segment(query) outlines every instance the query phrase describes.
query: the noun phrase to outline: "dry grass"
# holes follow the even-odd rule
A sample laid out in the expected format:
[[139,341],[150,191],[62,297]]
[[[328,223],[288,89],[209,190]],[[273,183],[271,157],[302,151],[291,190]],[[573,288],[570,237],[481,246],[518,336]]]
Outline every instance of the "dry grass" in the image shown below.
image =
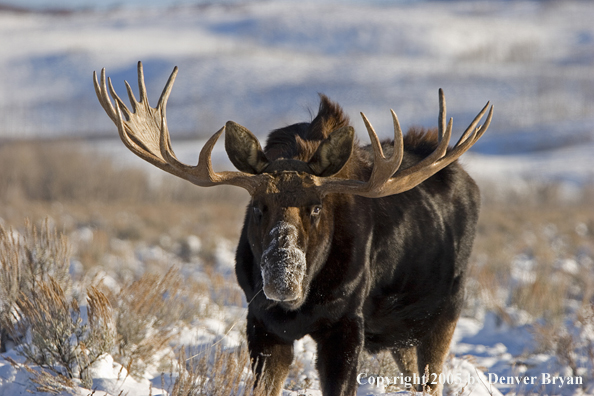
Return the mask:
[[[359,362],[359,373],[368,373],[376,377],[386,377],[393,378],[398,377],[401,373],[392,356],[389,351],[384,351],[372,356],[366,352],[361,354]],[[386,387],[386,392],[395,392],[407,390],[405,386],[401,384],[391,384]]]
[[196,235],[206,240],[213,235],[234,239],[239,235],[240,219],[243,215],[248,196],[243,190],[227,186],[212,188],[200,188],[173,176],[164,175],[162,182],[156,186],[145,172],[132,168],[116,168],[109,159],[99,156],[83,143],[69,142],[32,142],[0,143],[0,217],[8,224],[18,224],[27,216],[35,224],[49,216],[58,228],[68,233],[85,224],[121,239],[156,242],[165,232],[174,242],[188,235]]
[[111,303],[116,309],[115,319],[117,334],[116,350],[114,358],[126,367],[133,376],[142,377],[147,367],[155,363],[159,352],[164,349],[175,334],[176,328],[180,320],[184,304],[181,278],[175,270],[171,269],[162,277],[151,274],[145,274],[141,278],[122,287],[119,293],[109,293]]
[[550,322],[561,322],[567,311],[567,300],[587,305],[591,302],[594,291],[594,278],[592,258],[594,254],[594,213],[591,209],[593,202],[586,201],[567,205],[558,201],[538,204],[516,204],[488,203],[483,207],[471,262],[474,285],[472,298],[485,302],[489,308],[496,309],[506,306],[513,306],[526,311],[535,318],[542,318]]
[[[531,352],[553,354],[559,364],[569,369],[572,375],[583,375],[584,384],[591,383],[594,364],[594,345],[589,334],[594,327],[594,259],[594,203],[591,186],[585,187],[580,197],[570,202],[561,199],[558,186],[551,185],[547,187],[541,186],[529,197],[518,197],[510,202],[487,201],[482,209],[477,237],[472,258],[471,291],[468,301],[468,312],[472,312],[478,305],[493,311],[504,321],[511,325],[519,325],[518,321],[530,323],[537,348]],[[508,315],[510,307],[514,311],[528,313],[529,317]],[[517,394],[525,394],[526,390],[519,389]]]
[[243,343],[240,347],[229,350],[225,350],[219,345],[206,348],[200,355],[192,359],[187,359],[183,347],[179,353],[178,362],[179,371],[176,379],[169,392],[173,396],[249,396],[253,395],[264,396],[263,383],[254,388],[255,378],[251,371],[249,354],[246,347]]
[[[39,390],[57,392],[72,385],[71,378],[78,378],[89,387],[87,369],[103,352],[110,353],[134,375],[143,375],[146,368],[157,363],[156,359],[168,345],[180,321],[191,322],[198,316],[204,315],[211,305],[242,304],[242,294],[209,264],[216,264],[216,251],[220,238],[237,239],[247,197],[233,189],[201,189],[181,181],[165,178],[160,190],[150,186],[147,175],[139,171],[115,169],[108,160],[87,155],[66,145],[49,143],[17,143],[0,147],[0,224],[18,224],[25,215],[32,217],[33,224],[50,215],[41,234],[30,225],[33,243],[20,237],[9,228],[2,228],[2,264],[14,266],[0,275],[6,278],[4,294],[12,296],[19,313],[18,329],[22,332],[28,329],[33,338],[20,345],[29,360],[40,367],[33,376]],[[178,261],[199,260],[204,262],[208,280],[200,281],[191,277],[185,279],[175,270],[164,271],[163,267],[172,265],[159,261],[149,264],[154,270],[131,278],[122,276],[120,290],[110,290],[104,286],[87,288],[88,323],[81,320],[81,308],[71,294],[72,282],[68,273],[70,253],[83,264],[83,274],[77,282],[97,283],[96,268],[104,268],[106,256],[122,254],[114,246],[114,241],[145,243],[175,254]],[[213,348],[201,359],[194,359],[183,365],[171,392],[177,395],[254,394],[248,356],[244,347],[232,352]],[[60,277],[69,282],[67,288],[58,281],[56,271],[29,271],[41,274],[35,291],[24,297],[13,281],[15,277],[29,283],[33,277],[22,272],[21,257],[35,258],[48,249],[55,248],[52,263],[62,263]],[[188,244],[188,234],[202,241],[202,248],[196,253]],[[70,250],[66,237],[49,229],[59,228],[74,238],[74,246]],[[34,254],[26,254],[29,247],[39,245],[45,243],[43,249],[31,248]],[[30,266],[39,262],[29,260]],[[80,237],[82,229],[87,237]]]
[[132,169],[116,170],[108,159],[98,157],[81,149],[49,142],[17,142],[0,146],[0,168],[5,169],[0,174],[0,200],[9,202],[19,200],[56,201],[79,201],[98,200],[103,201],[124,200],[131,201],[141,199],[149,189],[148,180],[142,176],[140,171]]
[[18,370],[23,370],[28,372],[31,376],[31,380],[35,385],[35,390],[38,392],[43,392],[53,394],[58,394],[67,395],[72,394],[76,384],[73,380],[65,376],[46,369],[42,367],[34,369],[27,364],[18,363],[13,359],[8,356],[4,357],[12,366]]
[[589,306],[583,306],[575,317],[568,323],[560,325],[534,325],[533,332],[535,339],[538,343],[541,352],[552,353],[556,356],[559,363],[568,368],[572,376],[581,376],[583,381],[582,389],[586,391],[586,387],[594,380],[594,342],[592,339],[592,331],[594,331],[594,303]]
[[[190,323],[212,304],[217,304],[210,299],[216,298],[219,304],[242,303],[236,285],[232,285],[210,267],[208,281],[198,281],[192,278],[185,279],[173,267],[163,275],[145,273],[138,279],[127,282],[116,292],[102,285],[86,287],[86,322],[72,290],[72,281],[68,273],[69,253],[69,241],[63,234],[58,234],[46,220],[40,230],[28,222],[23,233],[19,234],[11,229],[0,228],[0,254],[3,270],[0,274],[2,298],[3,329],[9,332],[20,346],[19,351],[31,363],[14,365],[30,373],[38,391],[59,393],[74,385],[73,379],[79,380],[82,385],[90,388],[92,383],[88,369],[105,354],[112,354],[116,360],[124,365],[130,374],[141,377],[148,366],[156,364],[163,350],[167,350],[170,341],[181,321]],[[214,348],[209,361],[197,360],[202,366],[198,371],[196,363],[181,371],[173,391],[180,395],[252,394],[246,353],[242,350],[235,353]],[[197,389],[194,375],[204,376],[206,363],[213,363],[209,381],[201,383]],[[87,282],[98,284],[96,279]],[[29,364],[39,367],[34,370]],[[243,386],[246,379],[249,386]]]
[[37,141],[0,142],[0,202],[14,203],[18,201],[64,202],[125,202],[129,204],[141,202],[159,203],[168,202],[212,202],[217,200],[243,202],[247,196],[234,188],[199,188],[174,177],[166,177],[159,183],[153,183],[144,171],[131,167],[116,167],[108,157],[97,154],[90,145],[83,142]]

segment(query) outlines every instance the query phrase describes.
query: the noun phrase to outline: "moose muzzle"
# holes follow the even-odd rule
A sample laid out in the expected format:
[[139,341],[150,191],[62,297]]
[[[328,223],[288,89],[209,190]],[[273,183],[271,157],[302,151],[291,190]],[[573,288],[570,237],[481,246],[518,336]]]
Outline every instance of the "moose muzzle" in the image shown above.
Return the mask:
[[268,299],[276,301],[294,301],[301,297],[303,293],[303,281],[306,271],[306,259],[305,254],[302,249],[298,246],[298,231],[295,226],[285,221],[280,221],[272,229],[268,235],[271,239],[267,247],[262,256],[261,265],[261,271],[263,282],[263,291]]

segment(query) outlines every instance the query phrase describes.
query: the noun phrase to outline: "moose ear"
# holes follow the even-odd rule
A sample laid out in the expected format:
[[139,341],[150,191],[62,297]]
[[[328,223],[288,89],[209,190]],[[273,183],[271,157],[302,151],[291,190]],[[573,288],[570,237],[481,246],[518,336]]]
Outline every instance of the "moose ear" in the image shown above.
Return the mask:
[[345,164],[351,155],[353,147],[354,133],[354,128],[350,126],[346,126],[335,130],[322,142],[308,163],[314,174],[318,176],[325,177],[333,175],[339,172]]
[[225,147],[228,157],[236,168],[243,172],[253,174],[260,174],[269,162],[265,155],[257,138],[246,128],[232,121],[226,122],[225,143]]

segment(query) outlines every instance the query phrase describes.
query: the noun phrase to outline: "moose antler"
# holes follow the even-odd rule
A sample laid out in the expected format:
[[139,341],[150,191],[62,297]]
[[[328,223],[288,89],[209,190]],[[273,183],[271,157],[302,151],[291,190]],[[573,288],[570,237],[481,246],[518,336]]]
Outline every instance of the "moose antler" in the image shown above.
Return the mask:
[[[198,166],[189,166],[179,161],[172,150],[166,119],[166,105],[178,70],[176,66],[167,82],[156,107],[150,107],[146,93],[142,63],[138,61],[138,80],[140,100],[136,99],[130,86],[126,81],[126,87],[133,111],[130,111],[115,91],[109,78],[109,93],[103,68],[99,83],[95,71],[93,75],[96,94],[103,108],[118,128],[121,139],[128,148],[141,158],[170,173],[200,186],[206,187],[222,184],[239,186],[253,194],[264,181],[266,174],[250,174],[239,171],[214,172],[211,163],[212,149],[225,129],[224,126],[208,140],[200,152]],[[478,123],[489,107],[489,101],[464,132],[456,145],[448,152],[448,146],[452,131],[452,119],[446,124],[446,105],[443,91],[439,89],[439,100],[438,146],[429,156],[411,167],[398,171],[403,158],[403,135],[396,114],[391,110],[394,126],[394,150],[389,159],[385,157],[377,135],[367,118],[361,113],[373,147],[374,164],[371,175],[368,181],[313,176],[315,182],[322,194],[333,193],[353,194],[373,198],[378,198],[403,192],[411,189],[455,161],[475,143],[487,130],[492,118],[493,106],[490,107],[485,124],[477,128]],[[232,127],[237,128],[234,123],[227,123]],[[115,108],[109,95],[115,100]],[[261,150],[258,143],[257,152]]]
[[[115,108],[110,99],[107,88],[104,67],[101,72],[100,83],[95,72],[93,73],[95,90],[100,103],[108,115],[118,128],[119,134],[124,144],[139,157],[167,172],[189,181],[196,185],[205,187],[223,184],[239,186],[253,193],[262,181],[261,175],[253,175],[241,172],[233,171],[214,172],[211,163],[211,157],[212,149],[225,128],[224,126],[208,140],[200,152],[198,166],[189,166],[179,161],[172,150],[166,119],[166,104],[179,68],[175,67],[168,80],[155,108],[150,107],[146,92],[142,63],[138,61],[138,80],[140,100],[137,101],[129,84],[125,82],[132,110],[130,111],[115,91],[109,78],[109,91],[115,102]],[[122,118],[122,112],[126,119]]]
[[377,198],[400,193],[411,189],[455,161],[474,144],[485,133],[489,126],[492,118],[493,106],[490,107],[485,123],[477,129],[477,125],[489,107],[489,101],[464,132],[455,146],[448,152],[448,147],[451,134],[453,121],[451,117],[446,128],[446,104],[443,90],[439,89],[438,146],[430,155],[418,163],[395,174],[402,162],[403,150],[403,135],[396,114],[391,109],[394,125],[394,151],[390,158],[386,159],[376,133],[366,117],[362,112],[361,115],[366,126],[372,144],[374,160],[373,170],[368,181],[351,180],[334,178],[316,178],[316,183],[324,193],[342,193],[353,194],[373,198]]

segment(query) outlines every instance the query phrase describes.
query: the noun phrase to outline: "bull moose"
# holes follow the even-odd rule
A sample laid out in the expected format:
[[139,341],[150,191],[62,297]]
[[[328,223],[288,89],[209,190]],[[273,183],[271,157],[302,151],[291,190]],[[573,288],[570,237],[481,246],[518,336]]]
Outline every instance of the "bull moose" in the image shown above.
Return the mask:
[[[454,147],[448,147],[452,131],[452,119],[446,124],[446,105],[443,92],[439,89],[439,114],[437,130],[411,129],[404,137],[396,115],[392,110],[395,140],[381,143],[366,116],[362,114],[372,145],[358,145],[348,118],[340,107],[322,94],[318,113],[312,121],[287,126],[270,132],[264,150],[254,135],[244,127],[230,120],[206,142],[200,153],[197,167],[179,162],[172,149],[165,113],[167,103],[178,69],[174,69],[155,108],[149,107],[141,62],[138,66],[139,102],[135,98],[130,85],[126,83],[132,109],[128,108],[106,81],[104,68],[99,82],[94,72],[95,91],[102,106],[117,127],[123,143],[136,155],[167,172],[203,187],[225,184],[245,188],[251,195],[236,253],[236,276],[248,300],[247,339],[254,372],[268,395],[280,395],[294,356],[293,342],[309,334],[317,343],[317,367],[324,396],[356,394],[359,356],[364,349],[372,353],[388,349],[405,377],[428,372],[440,374],[463,303],[468,266],[480,205],[479,191],[473,180],[456,161],[486,132],[492,117],[492,105],[483,126],[476,127],[489,107],[489,102],[471,123]],[[229,158],[238,171],[214,172],[211,163],[211,151],[225,130],[225,148]],[[426,384],[432,394],[442,394],[442,383]]]

